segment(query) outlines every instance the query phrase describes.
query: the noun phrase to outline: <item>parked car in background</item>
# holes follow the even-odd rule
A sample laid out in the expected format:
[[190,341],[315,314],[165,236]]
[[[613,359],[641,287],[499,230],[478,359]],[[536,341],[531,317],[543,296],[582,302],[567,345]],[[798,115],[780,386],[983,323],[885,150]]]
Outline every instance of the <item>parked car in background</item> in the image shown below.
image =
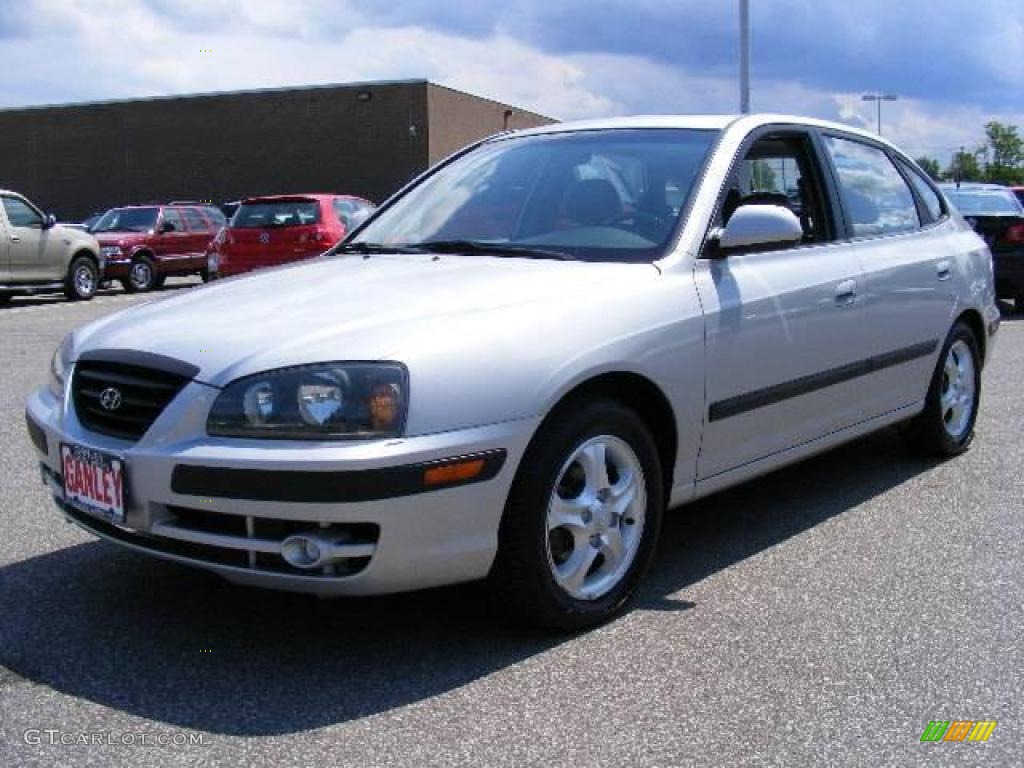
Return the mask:
[[997,295],[1001,299],[1013,299],[1017,312],[1024,312],[1024,206],[1011,189],[1000,185],[978,183],[940,184],[944,193],[972,227],[983,237],[992,251]]
[[218,233],[210,248],[208,270],[220,276],[229,276],[317,256],[339,242],[371,214],[375,206],[362,198],[325,194],[305,194],[253,197],[242,201],[226,227]]
[[1010,188],[1021,203],[1024,205],[1024,186],[1012,186]]
[[[985,362],[993,351],[999,326],[989,250],[906,154],[874,135],[839,124],[773,115],[620,118],[549,126],[492,137],[422,175],[326,257],[137,307],[72,332],[56,349],[49,382],[30,397],[26,414],[44,479],[64,516],[88,531],[134,550],[214,571],[236,582],[328,595],[385,593],[488,578],[501,606],[548,626],[571,631],[606,620],[623,609],[654,559],[664,512],[889,425],[902,424],[909,444],[935,456],[959,455],[971,445]],[[313,218],[308,197],[243,204],[231,232],[279,234],[291,217]],[[99,578],[85,567],[63,579]],[[851,544],[833,529],[831,547]],[[787,193],[798,189],[799,214]]]
[[155,204],[114,208],[106,212],[93,229],[107,263],[107,277],[119,280],[128,292],[145,292],[161,286],[168,276],[197,274],[208,280],[206,250],[220,227],[218,220],[202,205]]
[[104,261],[97,240],[87,233],[58,223],[53,215],[46,215],[25,197],[12,191],[0,190],[0,304],[8,303],[13,295],[62,292],[71,300],[88,300],[93,297],[103,277]]

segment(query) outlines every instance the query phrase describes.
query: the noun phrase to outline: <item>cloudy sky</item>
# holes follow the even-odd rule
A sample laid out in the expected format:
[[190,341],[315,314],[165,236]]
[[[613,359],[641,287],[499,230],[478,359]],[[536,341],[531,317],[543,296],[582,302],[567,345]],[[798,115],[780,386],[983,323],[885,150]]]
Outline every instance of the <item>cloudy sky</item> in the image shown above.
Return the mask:
[[[738,0],[0,0],[0,107],[223,90],[379,79],[423,78],[565,119],[636,113],[737,111]],[[879,89],[899,94],[900,101],[883,105],[883,132],[912,153],[946,157],[961,144],[972,147],[981,142],[984,122],[995,119],[1024,126],[1024,0],[751,0],[753,110],[806,114],[873,127],[875,105],[861,101],[862,93]]]

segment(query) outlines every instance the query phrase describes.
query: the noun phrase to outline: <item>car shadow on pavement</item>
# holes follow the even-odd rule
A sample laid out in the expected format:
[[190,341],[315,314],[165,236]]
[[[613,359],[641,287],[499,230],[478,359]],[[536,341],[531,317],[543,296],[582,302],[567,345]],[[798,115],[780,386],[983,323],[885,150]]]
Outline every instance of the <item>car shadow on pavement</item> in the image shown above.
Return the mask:
[[[299,732],[379,713],[445,693],[564,643],[569,638],[526,629],[506,619],[499,607],[489,606],[482,586],[468,585],[399,596],[323,601],[311,597],[232,586],[210,574],[151,559],[96,540],[0,568],[0,662],[24,679],[131,714],[187,728],[231,735],[273,735]],[[700,621],[700,606],[688,601],[685,588],[893,488],[935,465],[907,452],[894,430],[888,430],[669,514],[656,563],[636,602],[636,611],[681,611],[680,620]],[[0,690],[11,682],[0,677]]]

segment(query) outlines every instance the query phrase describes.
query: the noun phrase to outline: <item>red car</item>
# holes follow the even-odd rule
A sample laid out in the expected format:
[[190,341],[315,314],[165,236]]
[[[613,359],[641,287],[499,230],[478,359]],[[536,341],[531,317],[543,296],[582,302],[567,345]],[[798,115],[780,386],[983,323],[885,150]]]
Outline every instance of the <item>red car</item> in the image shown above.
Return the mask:
[[221,277],[228,276],[317,256],[336,244],[371,214],[375,206],[361,198],[328,194],[304,194],[256,197],[243,200],[229,222],[217,235],[210,247],[208,269]]
[[206,252],[214,235],[223,224],[223,218],[201,205],[154,204],[114,208],[106,212],[94,226],[92,232],[98,241],[106,261],[105,277],[119,280],[128,292],[144,292],[161,286],[168,275],[198,274],[208,280]]

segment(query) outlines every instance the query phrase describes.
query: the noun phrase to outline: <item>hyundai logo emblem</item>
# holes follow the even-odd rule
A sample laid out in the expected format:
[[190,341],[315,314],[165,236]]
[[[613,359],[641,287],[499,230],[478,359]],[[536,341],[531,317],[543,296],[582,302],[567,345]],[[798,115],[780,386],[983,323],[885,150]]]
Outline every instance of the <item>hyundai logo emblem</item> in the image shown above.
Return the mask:
[[101,392],[99,398],[100,405],[107,411],[116,411],[121,408],[123,401],[122,393],[117,389],[113,387],[108,387]]
[[259,235],[259,241],[264,244],[269,243],[270,237],[268,232],[261,232]]

